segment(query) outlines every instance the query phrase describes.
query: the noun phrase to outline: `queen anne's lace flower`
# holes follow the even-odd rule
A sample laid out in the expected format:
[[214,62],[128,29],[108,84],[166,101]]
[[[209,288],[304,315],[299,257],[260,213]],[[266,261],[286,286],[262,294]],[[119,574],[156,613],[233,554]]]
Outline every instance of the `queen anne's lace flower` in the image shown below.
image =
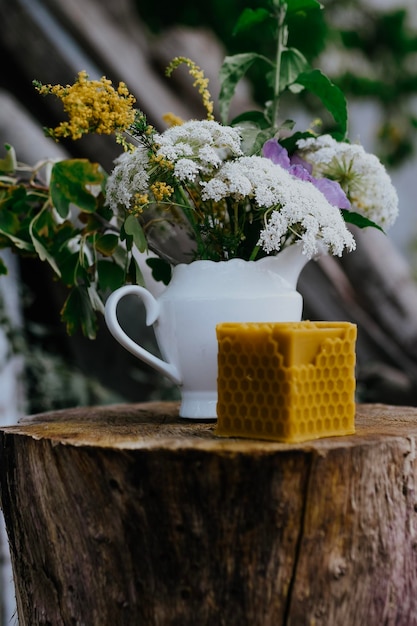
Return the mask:
[[175,174],[182,180],[194,180],[197,173],[208,174],[215,168],[219,167],[224,160],[232,156],[238,156],[242,154],[240,133],[236,129],[222,125],[214,121],[203,120],[205,121],[190,121],[178,126],[171,127],[160,134],[155,134],[154,141],[158,147],[157,154],[175,163],[186,156],[195,163],[196,167],[188,170],[189,174],[185,174],[185,170],[181,165],[179,168],[175,167]]
[[293,155],[290,157],[286,149],[280,145],[276,138],[272,138],[263,144],[262,154],[291,173],[294,177],[310,182],[319,189],[330,203],[332,205],[342,209],[349,209],[351,205],[340,185],[339,182],[325,178],[315,178],[312,174],[312,166],[297,155]]
[[106,189],[106,202],[117,215],[119,205],[128,208],[132,205],[134,198],[137,194],[148,192],[149,182],[149,176],[148,171],[149,161],[146,148],[139,146],[132,152],[126,152],[121,154],[115,161],[115,166],[111,174],[108,179]]
[[398,214],[398,196],[389,176],[384,167],[375,155],[367,153],[361,145],[338,142],[328,134],[314,138],[310,138],[297,141],[298,154],[313,167],[313,175],[319,177],[326,177],[338,181],[345,192],[352,205],[351,210],[359,213],[386,230],[393,224]]
[[232,197],[238,201],[246,197],[255,202],[258,207],[268,208],[277,204],[280,194],[285,186],[293,179],[285,170],[268,159],[256,156],[243,157],[224,163],[210,181],[200,183],[203,189],[202,196],[203,200],[211,199],[220,201],[218,180],[223,183],[222,192],[222,197]]
[[[341,257],[344,250],[353,250],[356,245],[339,209],[350,206],[344,193],[348,196],[353,209],[386,228],[394,221],[397,211],[397,197],[386,171],[376,157],[367,154],[361,146],[339,143],[329,136],[298,141],[299,150],[293,165],[286,152],[274,139],[267,142],[264,156],[243,156],[239,130],[206,120],[188,122],[154,135],[148,147],[142,145],[118,158],[107,184],[107,202],[115,213],[121,205],[128,210],[152,204],[183,206],[184,201],[199,211],[198,218],[205,221],[201,229],[218,230],[219,237],[223,236],[223,226],[219,225],[219,214],[227,229],[228,211],[232,206],[240,211],[240,215],[265,226],[260,229],[258,245],[265,252],[275,254],[284,247],[301,240],[304,253],[310,258],[325,251]],[[337,185],[334,180],[339,181],[345,192]]]
[[211,180],[201,183],[203,190],[201,199],[218,201],[229,196],[238,201],[246,198],[259,209],[273,209],[266,222],[265,228],[261,231],[259,243],[267,253],[280,251],[287,233],[292,233],[303,242],[303,251],[310,259],[320,251],[330,251],[334,254],[340,256],[344,249],[353,250],[355,246],[353,237],[347,228],[339,210],[331,205],[317,188],[310,182],[296,178],[280,166],[263,157],[240,157],[234,161],[225,163]]
[[174,175],[181,181],[191,181],[195,179],[199,172],[199,168],[196,162],[189,158],[179,158],[175,164],[174,169]]
[[322,252],[328,252],[340,257],[345,249],[351,251],[355,249],[355,240],[347,228],[339,210],[329,204],[322,194],[311,183],[295,179],[292,179],[291,183],[285,190],[280,208],[273,211],[260,235],[259,243],[266,252],[275,252],[281,249],[284,239],[291,232],[297,233],[297,237],[303,242],[303,252],[309,259]]

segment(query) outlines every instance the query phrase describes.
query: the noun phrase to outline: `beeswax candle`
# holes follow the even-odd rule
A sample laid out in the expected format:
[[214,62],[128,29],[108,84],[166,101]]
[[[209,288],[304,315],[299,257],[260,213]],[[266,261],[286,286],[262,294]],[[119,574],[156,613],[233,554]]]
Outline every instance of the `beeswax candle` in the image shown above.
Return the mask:
[[280,323],[223,323],[216,326],[218,345],[218,373],[217,434],[221,436],[236,436],[272,440],[291,443],[324,437],[351,434],[355,432],[355,347],[357,332],[357,325],[346,322],[305,322]]

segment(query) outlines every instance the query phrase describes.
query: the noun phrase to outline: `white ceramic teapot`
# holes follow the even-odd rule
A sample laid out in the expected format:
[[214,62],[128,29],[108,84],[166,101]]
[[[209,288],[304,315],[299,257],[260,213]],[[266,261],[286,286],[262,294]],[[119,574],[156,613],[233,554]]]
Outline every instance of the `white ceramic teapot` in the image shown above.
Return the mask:
[[[308,259],[302,252],[300,245],[292,245],[274,257],[268,257],[255,261],[236,259],[222,262],[196,261],[174,267],[172,278],[167,288],[157,299],[145,288],[133,285],[127,285],[116,290],[107,300],[105,310],[105,320],[110,331],[119,343],[134,355],[166,376],[181,388],[180,417],[203,420],[216,418],[217,390],[217,348],[216,325],[222,322],[267,322],[300,321],[302,313],[302,297],[296,290],[298,276]],[[163,359],[157,357],[131,339],[121,327],[117,315],[117,303],[127,294],[134,294],[142,300],[146,310],[146,323],[153,326],[157,342]]]

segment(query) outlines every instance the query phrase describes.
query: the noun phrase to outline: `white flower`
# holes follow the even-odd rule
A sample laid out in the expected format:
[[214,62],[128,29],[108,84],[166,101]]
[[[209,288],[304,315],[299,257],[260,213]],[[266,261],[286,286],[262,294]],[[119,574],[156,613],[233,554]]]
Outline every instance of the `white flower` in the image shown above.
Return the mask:
[[[338,256],[342,255],[344,248],[350,251],[355,248],[354,238],[347,228],[340,211],[329,203],[324,196],[312,183],[298,179],[290,175],[280,191],[280,207],[274,210],[266,225],[265,229],[261,231],[259,243],[266,252],[279,251],[283,243],[282,237],[293,231],[303,243],[303,252],[310,259],[320,252],[326,251]],[[275,166],[281,170],[280,166]]]
[[393,224],[398,214],[398,196],[389,176],[381,162],[375,155],[367,153],[361,145],[338,142],[329,135],[324,135],[319,137],[300,140],[296,143],[299,149],[298,154],[313,167],[313,176],[318,177],[327,177],[338,181],[344,190],[352,206],[352,211],[359,213],[371,220],[386,230]]
[[310,258],[324,250],[340,256],[345,248],[353,251],[355,244],[353,237],[347,228],[339,210],[331,205],[320,191],[311,183],[292,176],[288,171],[264,157],[253,156],[239,158],[231,162],[224,163],[211,180],[201,183],[203,200],[212,200],[217,201],[229,197],[239,201],[247,199],[261,210],[273,208],[265,227],[261,232],[259,243],[267,253],[279,251],[287,234],[293,232],[303,243],[303,252]]
[[[217,201],[223,198],[231,197],[238,201],[245,197],[254,201],[257,206],[267,208],[275,205],[280,202],[285,186],[291,183],[293,177],[281,167],[274,164],[270,159],[256,156],[241,157],[223,164],[215,174],[211,180],[201,183],[203,200],[213,199]],[[221,189],[222,196],[218,195]]]
[[174,173],[177,178],[182,181],[187,181],[185,180],[193,181],[198,174],[199,170],[198,166],[192,159],[184,158],[180,158],[175,164],[174,169]]
[[115,213],[117,213],[118,206],[122,205],[129,209],[136,193],[147,193],[149,181],[148,170],[149,162],[146,148],[139,146],[132,152],[123,152],[115,161],[115,166],[107,181],[106,190],[106,202]]
[[182,180],[194,180],[197,173],[208,174],[220,166],[223,161],[232,156],[238,156],[242,155],[240,134],[238,130],[209,120],[197,121],[192,120],[183,124],[169,128],[161,134],[155,134],[154,141],[158,147],[157,155],[176,163],[183,157],[187,157],[195,163],[195,168],[189,169],[190,175],[186,175],[184,166],[180,166],[179,170],[180,174],[175,170],[176,175]]
[[[340,257],[345,250],[355,250],[355,241],[347,227],[340,210],[331,204],[317,186],[308,180],[293,175],[291,171],[263,156],[244,156],[240,148],[241,138],[238,130],[210,121],[190,121],[153,136],[155,159],[148,156],[148,148],[141,146],[131,153],[125,153],[118,158],[107,184],[107,202],[116,214],[121,205],[129,209],[136,199],[137,194],[148,194],[161,173],[182,183],[192,203],[200,195],[199,202],[220,202],[231,199],[242,215],[255,223],[256,229],[262,219],[264,226],[260,231],[258,244],[265,252],[274,254],[289,244],[301,241],[303,253],[309,258],[328,252]],[[336,142],[330,135],[298,141],[299,155],[312,165],[314,177],[332,178],[339,181],[351,201],[352,209],[365,215],[371,220],[385,228],[391,224],[398,210],[396,193],[385,170],[377,158],[366,153],[361,146]],[[216,215],[209,213],[214,208],[209,206],[203,227],[217,229],[220,214],[215,207]],[[228,220],[226,210],[221,219]]]
[[215,177],[209,181],[200,183],[202,188],[202,200],[213,200],[218,202],[229,195],[229,189],[228,184],[219,177]]

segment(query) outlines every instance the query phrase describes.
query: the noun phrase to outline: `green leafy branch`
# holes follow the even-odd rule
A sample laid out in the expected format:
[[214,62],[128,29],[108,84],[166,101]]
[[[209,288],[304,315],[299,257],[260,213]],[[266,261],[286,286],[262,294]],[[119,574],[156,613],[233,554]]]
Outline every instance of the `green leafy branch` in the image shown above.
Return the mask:
[[[95,338],[97,330],[97,313],[103,313],[105,299],[110,293],[127,282],[143,284],[142,274],[132,252],[134,245],[141,251],[146,250],[146,241],[138,221],[131,215],[123,215],[116,220],[104,201],[104,191],[107,175],[99,164],[83,159],[72,159],[56,162],[52,166],[48,184],[41,181],[40,170],[18,164],[12,147],[6,145],[6,157],[0,160],[0,248],[10,248],[21,256],[36,257],[48,263],[55,274],[68,289],[68,294],[60,313],[69,334],[74,334],[79,328],[88,338]],[[7,272],[5,264],[0,262],[0,275]]]
[[230,105],[238,84],[254,64],[262,64],[270,69],[264,73],[272,97],[265,105],[263,111],[248,111],[234,119],[231,124],[246,123],[247,128],[244,132],[244,141],[252,145],[251,152],[256,153],[267,139],[275,135],[283,128],[292,128],[294,124],[291,120],[279,122],[280,101],[284,92],[299,93],[305,90],[319,98],[325,108],[332,116],[336,126],[333,135],[339,139],[345,138],[347,131],[347,122],[348,118],[346,101],[342,91],[325,75],[320,70],[312,68],[302,53],[296,48],[288,47],[288,18],[293,14],[303,14],[307,20],[309,10],[321,8],[321,4],[316,0],[270,0],[267,8],[245,9],[241,15],[235,28],[235,33],[240,33],[268,22],[274,32],[276,47],[275,59],[271,59],[254,52],[242,53],[226,57],[220,71],[220,79],[221,85],[219,97],[220,116],[223,123],[228,123]]

